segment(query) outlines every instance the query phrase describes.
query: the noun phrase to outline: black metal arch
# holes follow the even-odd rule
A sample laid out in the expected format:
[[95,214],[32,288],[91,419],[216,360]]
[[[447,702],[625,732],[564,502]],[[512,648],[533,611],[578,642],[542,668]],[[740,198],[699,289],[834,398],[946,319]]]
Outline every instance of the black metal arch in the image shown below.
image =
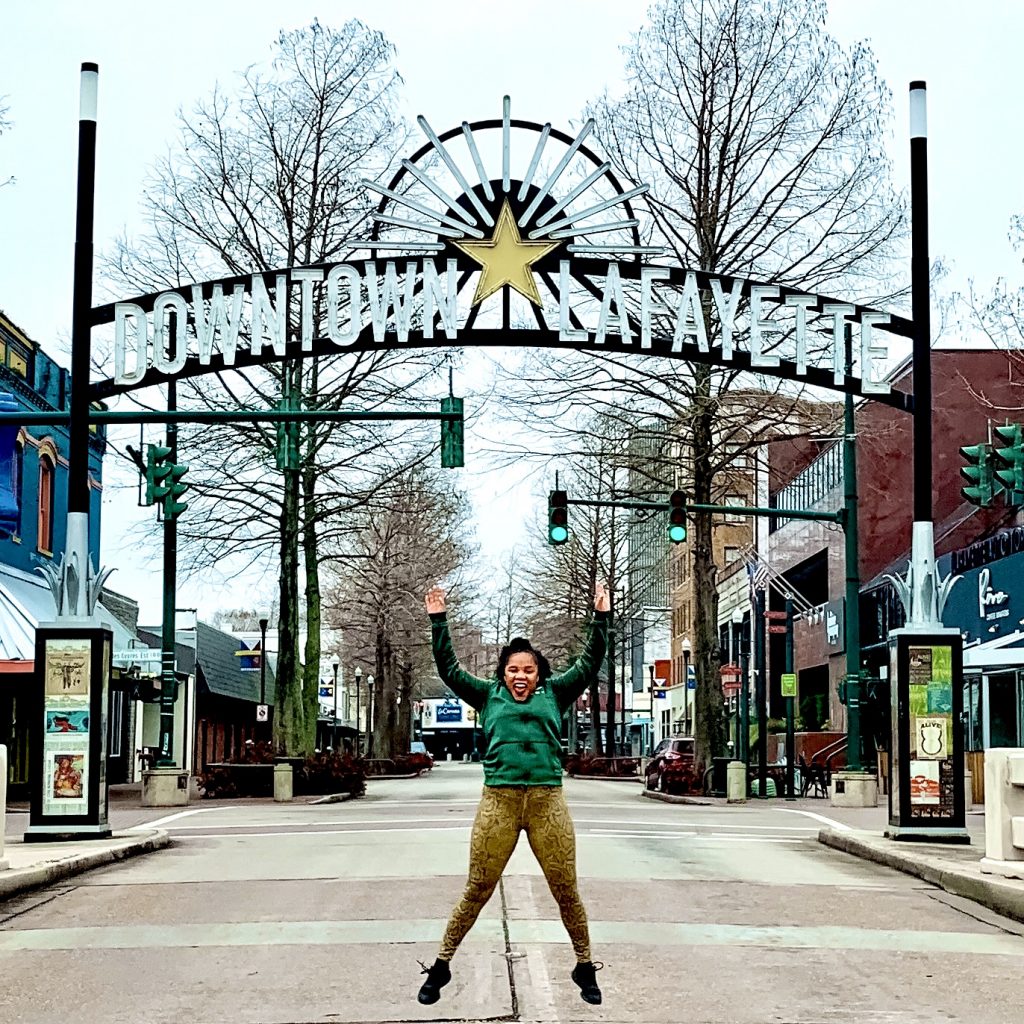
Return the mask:
[[[864,394],[860,378],[849,376],[837,385],[829,368],[809,366],[800,374],[794,361],[782,359],[778,367],[752,367],[749,353],[736,348],[730,360],[723,360],[718,349],[702,352],[695,343],[685,343],[674,352],[671,336],[653,335],[651,349],[640,348],[638,324],[630,322],[636,341],[626,345],[618,334],[609,335],[598,345],[594,331],[587,331],[587,338],[572,342],[560,340],[558,327],[549,326],[536,309],[536,327],[511,328],[505,303],[501,328],[476,328],[475,321],[479,307],[474,307],[456,339],[449,339],[435,329],[435,338],[424,338],[422,329],[409,331],[408,340],[399,340],[396,330],[386,330],[383,341],[374,340],[372,325],[365,325],[353,343],[340,348],[327,337],[316,338],[307,352],[291,341],[284,356],[265,348],[255,353],[240,347],[232,364],[226,364],[222,355],[214,353],[209,364],[201,364],[197,355],[189,356],[183,369],[172,375],[150,368],[140,381],[128,385],[108,379],[90,385],[90,399],[96,401],[177,379],[268,364],[285,360],[391,349],[466,346],[544,347],[557,349],[658,356],[787,379],[876,401],[912,413],[914,396],[896,389],[886,394]],[[291,269],[252,275],[236,276],[170,289],[126,300],[150,313],[158,295],[173,291],[191,301],[193,287],[198,287],[206,300],[218,284],[227,292],[240,284],[246,287],[253,276],[261,276],[270,287],[281,274],[292,284]],[[680,267],[661,267],[669,273],[664,283],[680,287],[689,273],[695,273],[699,289],[708,289],[713,276],[729,290],[738,282],[746,297],[752,288],[769,282],[713,275]],[[604,277],[609,260],[576,256],[570,261],[575,282],[594,293],[596,287],[589,278]],[[534,266],[550,292],[557,297],[558,256],[554,254]],[[888,324],[875,326],[898,336],[912,337],[913,322],[893,315]],[[454,253],[460,274],[457,290],[461,290],[477,267],[462,254]],[[94,326],[114,321],[115,303],[93,308],[91,321]],[[638,281],[644,265],[628,261],[618,263],[621,277]],[[824,306],[840,304],[840,300],[818,295],[809,311],[822,313]],[[848,319],[858,321],[866,314],[879,312],[869,307],[844,302],[854,308]],[[784,302],[787,296],[808,294],[778,285],[779,297],[767,301]],[[399,258],[421,270],[425,256]],[[321,264],[317,268],[326,271],[336,264]],[[345,261],[356,266],[369,261]],[[575,320],[576,329],[585,329]]]
[[[471,130],[488,130],[504,128],[504,120],[499,117],[472,122],[468,125]],[[540,134],[545,126],[533,121],[509,118],[509,128],[521,128]],[[575,142],[575,137],[548,124],[548,135],[569,146]],[[581,143],[576,150],[598,167],[605,162],[595,152]],[[414,164],[435,148],[433,142],[429,140],[407,159]],[[623,194],[623,187],[610,167],[602,177],[607,178],[617,195]],[[461,126],[449,129],[436,137],[442,143],[464,134]],[[405,167],[400,167],[387,186],[392,191],[397,191],[397,186],[408,173]],[[385,196],[378,202],[377,213],[383,213],[392,200]],[[636,216],[629,200],[624,200],[622,205],[631,220]],[[641,245],[638,229],[634,227],[630,231],[634,245]],[[524,201],[525,206],[540,189],[531,184],[531,190]],[[547,209],[543,204],[534,214],[533,221]],[[375,223],[372,234],[373,239],[378,239],[379,225]],[[513,182],[509,185],[514,184],[518,186],[521,182]],[[475,191],[480,186],[473,186]]]

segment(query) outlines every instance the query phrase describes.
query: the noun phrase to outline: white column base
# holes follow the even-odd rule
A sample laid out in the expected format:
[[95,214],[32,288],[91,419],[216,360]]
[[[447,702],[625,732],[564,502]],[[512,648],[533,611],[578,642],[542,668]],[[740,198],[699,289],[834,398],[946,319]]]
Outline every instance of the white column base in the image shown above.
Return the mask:
[[293,772],[291,764],[274,764],[274,802],[290,802],[293,798]]
[[982,873],[995,874],[1005,878],[1024,879],[1024,860],[1008,861],[985,857],[980,860],[979,866]]
[[878,803],[878,786],[876,776],[870,773],[841,771],[833,773],[830,788],[831,806],[840,807],[875,807]]
[[174,767],[145,770],[142,774],[142,807],[176,807],[188,805],[190,795],[189,772]]
[[727,767],[727,803],[734,803],[746,802],[747,798],[746,773],[746,765],[740,761],[730,761]]

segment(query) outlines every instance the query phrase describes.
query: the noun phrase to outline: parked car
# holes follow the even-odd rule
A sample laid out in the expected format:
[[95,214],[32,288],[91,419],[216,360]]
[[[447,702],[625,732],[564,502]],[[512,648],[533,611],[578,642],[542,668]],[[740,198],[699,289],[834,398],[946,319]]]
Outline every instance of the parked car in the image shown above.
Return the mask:
[[422,754],[429,758],[432,765],[434,760],[433,756],[427,748],[424,742],[420,741],[412,741],[410,744],[410,754]]
[[645,775],[645,788],[652,790],[663,790],[662,773],[667,764],[688,762],[693,766],[695,759],[695,740],[691,737],[673,737],[661,740],[654,750],[651,758],[647,765]]

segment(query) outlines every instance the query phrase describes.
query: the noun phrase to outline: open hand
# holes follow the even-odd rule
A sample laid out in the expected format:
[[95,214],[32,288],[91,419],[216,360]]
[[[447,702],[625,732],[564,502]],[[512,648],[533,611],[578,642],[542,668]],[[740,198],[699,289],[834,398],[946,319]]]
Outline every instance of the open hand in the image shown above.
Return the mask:
[[606,587],[603,583],[596,583],[594,597],[594,607],[596,611],[606,612],[610,610],[610,599],[608,591]]
[[446,611],[446,594],[444,589],[439,584],[430,589],[425,596],[425,603],[427,614],[438,614]]

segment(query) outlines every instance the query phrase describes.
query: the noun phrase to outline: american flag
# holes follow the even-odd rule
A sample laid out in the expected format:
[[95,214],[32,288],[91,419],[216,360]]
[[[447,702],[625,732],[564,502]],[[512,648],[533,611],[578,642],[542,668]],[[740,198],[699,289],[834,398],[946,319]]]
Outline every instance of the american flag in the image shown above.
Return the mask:
[[747,562],[747,568],[751,590],[754,591],[766,589],[770,575],[770,568],[767,562],[759,560],[756,562]]

